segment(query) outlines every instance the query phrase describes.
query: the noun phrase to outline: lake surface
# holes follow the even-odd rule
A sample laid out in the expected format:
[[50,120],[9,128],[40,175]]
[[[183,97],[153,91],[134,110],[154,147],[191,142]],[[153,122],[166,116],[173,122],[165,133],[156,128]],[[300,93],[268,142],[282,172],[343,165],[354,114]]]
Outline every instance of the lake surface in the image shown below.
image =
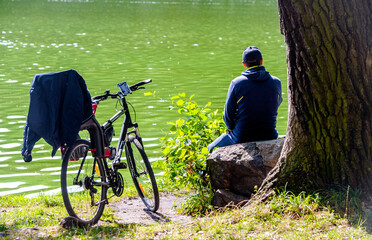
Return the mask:
[[[161,158],[160,139],[169,129],[167,122],[174,121],[179,117],[176,112],[169,110],[170,100],[173,95],[184,92],[189,96],[195,94],[194,100],[201,104],[212,102],[212,109],[223,109],[225,98],[230,81],[241,73],[244,69],[241,63],[241,53],[247,46],[254,45],[260,48],[263,54],[264,64],[268,71],[282,80],[283,95],[284,99],[279,111],[278,126],[279,134],[284,135],[287,122],[286,63],[284,38],[280,33],[276,0],[212,0],[168,1],[162,0],[148,1],[34,0],[0,0],[0,196],[10,194],[30,194],[42,191],[49,193],[58,192],[61,161],[59,153],[51,159],[51,147],[42,140],[37,143],[33,151],[33,162],[27,163],[23,162],[20,152],[22,147],[23,131],[28,111],[30,85],[35,74],[60,71],[73,68],[83,76],[92,95],[102,94],[105,89],[117,90],[116,83],[126,81],[130,84],[149,78],[153,78],[153,83],[147,85],[145,91],[138,91],[128,97],[128,101],[136,108],[136,116],[148,155],[153,161]],[[97,118],[103,120],[114,114],[115,102],[108,101],[99,105]],[[144,92],[155,92],[155,96],[144,96]],[[117,125],[116,132],[121,131]]]

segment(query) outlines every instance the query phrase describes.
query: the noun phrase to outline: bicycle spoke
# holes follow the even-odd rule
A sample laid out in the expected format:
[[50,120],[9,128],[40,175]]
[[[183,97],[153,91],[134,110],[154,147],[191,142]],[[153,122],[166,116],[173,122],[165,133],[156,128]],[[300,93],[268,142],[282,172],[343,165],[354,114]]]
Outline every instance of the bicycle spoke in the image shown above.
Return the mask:
[[137,139],[131,138],[130,141],[131,144],[126,146],[127,158],[129,162],[129,168],[131,172],[134,183],[137,189],[139,195],[148,209],[152,211],[157,211],[159,204],[159,198],[158,191],[155,178],[150,164],[141,144]]
[[99,159],[94,158],[90,153],[89,148],[89,142],[82,140],[78,140],[75,144],[66,154],[63,161],[61,179],[62,193],[65,205],[69,215],[80,219],[90,224],[96,223],[100,217],[103,211],[105,203],[103,200],[106,198],[107,184],[105,184],[105,177],[103,167]]

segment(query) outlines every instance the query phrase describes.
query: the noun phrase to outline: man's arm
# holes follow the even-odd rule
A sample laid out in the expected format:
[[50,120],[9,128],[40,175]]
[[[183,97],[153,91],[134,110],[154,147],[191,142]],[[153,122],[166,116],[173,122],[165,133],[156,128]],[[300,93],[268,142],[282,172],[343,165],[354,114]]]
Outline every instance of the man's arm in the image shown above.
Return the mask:
[[231,81],[227,95],[225,106],[225,108],[223,118],[226,125],[228,129],[232,130],[235,126],[236,114],[236,110],[237,106],[236,105],[236,101],[234,92],[234,88],[235,84],[232,82]]

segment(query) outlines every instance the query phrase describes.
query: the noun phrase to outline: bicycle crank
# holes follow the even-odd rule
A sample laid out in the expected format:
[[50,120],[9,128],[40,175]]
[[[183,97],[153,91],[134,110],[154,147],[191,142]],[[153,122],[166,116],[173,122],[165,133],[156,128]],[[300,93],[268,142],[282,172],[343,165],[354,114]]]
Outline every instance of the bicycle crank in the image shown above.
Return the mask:
[[113,193],[118,197],[119,197],[123,194],[124,186],[124,180],[120,172],[116,172],[114,178],[113,176],[112,187]]

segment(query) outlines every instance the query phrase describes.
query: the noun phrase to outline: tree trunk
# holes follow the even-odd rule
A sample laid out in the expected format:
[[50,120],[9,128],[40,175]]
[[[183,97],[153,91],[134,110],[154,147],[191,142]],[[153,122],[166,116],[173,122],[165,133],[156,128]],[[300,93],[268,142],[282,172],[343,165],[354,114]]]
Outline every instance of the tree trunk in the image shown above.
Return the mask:
[[287,185],[287,188],[299,190],[324,188],[332,186],[343,185],[368,191],[372,191],[372,45],[371,41],[372,31],[372,0],[278,0],[281,29],[286,41],[287,47],[288,88],[289,100],[289,117],[286,141],[278,164],[266,179],[261,187],[262,192],[278,187]]

